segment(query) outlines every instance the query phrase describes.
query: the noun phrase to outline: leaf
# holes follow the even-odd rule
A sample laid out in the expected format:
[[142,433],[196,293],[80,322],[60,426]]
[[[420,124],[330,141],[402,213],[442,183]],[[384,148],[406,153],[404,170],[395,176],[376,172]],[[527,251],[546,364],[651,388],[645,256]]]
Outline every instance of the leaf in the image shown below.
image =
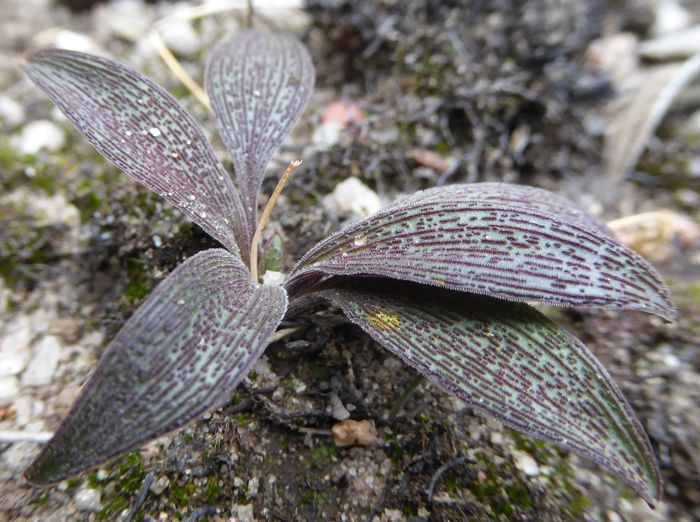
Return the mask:
[[30,55],[24,69],[33,82],[47,94],[73,123],[81,134],[102,154],[119,168],[175,206],[232,252],[238,252],[237,242],[247,256],[248,233],[242,206],[238,193],[197,123],[167,92],[142,75],[110,60],[73,51],[49,49],[36,52]]
[[245,30],[222,42],[218,45],[208,64],[206,76],[206,88],[221,136],[232,157],[233,162],[252,234],[257,222],[257,199],[264,173],[269,160],[285,139],[305,108],[313,88],[315,77],[313,64],[306,48],[299,42],[289,36],[253,30]]
[[34,483],[54,482],[99,464],[122,452],[136,448],[148,441],[182,426],[207,411],[220,406],[230,399],[232,391],[264,350],[286,309],[287,299],[282,288],[255,285],[240,260],[224,250],[212,249],[198,254],[184,262],[157,287],[111,342],[94,373],[85,385],[78,399],[52,439],[25,474]]
[[442,187],[424,192],[393,205],[318,243],[297,265],[286,285],[291,295],[302,291],[313,279],[312,274],[383,276],[517,301],[541,302],[556,305],[642,310],[672,320],[674,312],[668,291],[655,270],[638,255],[615,241],[607,231],[555,197],[549,205],[543,192],[505,184],[475,184]]
[[326,290],[321,293],[342,309],[348,318],[394,354],[448,391],[454,393],[474,408],[497,418],[507,425],[536,437],[549,441],[594,461],[620,476],[650,504],[661,495],[661,480],[651,445],[643,429],[619,389],[605,369],[584,345],[528,305],[508,302],[409,283],[397,283],[385,280],[352,281],[336,289]]

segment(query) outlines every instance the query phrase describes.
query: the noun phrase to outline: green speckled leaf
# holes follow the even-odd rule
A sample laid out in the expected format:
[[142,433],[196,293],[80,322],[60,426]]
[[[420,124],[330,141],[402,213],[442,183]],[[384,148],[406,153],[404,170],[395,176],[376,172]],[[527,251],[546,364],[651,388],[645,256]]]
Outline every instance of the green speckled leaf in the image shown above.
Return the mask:
[[286,285],[291,294],[299,293],[320,274],[339,275],[374,275],[428,284],[516,301],[541,302],[556,305],[642,310],[671,320],[675,313],[667,289],[654,269],[637,254],[615,241],[604,226],[588,217],[563,199],[540,190],[505,184],[488,183],[448,186],[423,192],[392,205],[319,243],[301,260]]
[[267,164],[272,156],[285,139],[303,111],[312,92],[315,76],[313,64],[307,50],[300,42],[289,36],[254,30],[244,30],[218,45],[208,64],[206,78],[206,87],[221,135],[231,155],[245,206],[249,225],[253,230],[257,222],[257,197]]
[[348,281],[345,285],[320,293],[343,309],[347,316],[377,341],[434,382],[458,396],[476,409],[494,416],[506,424],[531,435],[549,441],[597,462],[623,478],[650,504],[661,495],[661,482],[653,451],[642,427],[611,377],[585,346],[528,305],[508,302],[415,284],[369,279]]
[[55,482],[103,462],[122,452],[134,449],[148,441],[182,426],[207,411],[222,405],[229,399],[234,388],[265,349],[268,341],[286,311],[286,294],[280,287],[256,286],[240,260],[223,249],[213,249],[198,254],[184,262],[158,286],[129,320],[110,344],[92,376],[85,385],[78,399],[52,439],[26,472],[27,479],[36,483]]
[[234,253],[239,245],[247,256],[248,235],[242,204],[237,191],[196,122],[168,93],[142,75],[110,60],[72,51],[48,49],[30,54],[24,69],[28,75],[56,104],[95,148],[118,167],[178,208],[213,237]]

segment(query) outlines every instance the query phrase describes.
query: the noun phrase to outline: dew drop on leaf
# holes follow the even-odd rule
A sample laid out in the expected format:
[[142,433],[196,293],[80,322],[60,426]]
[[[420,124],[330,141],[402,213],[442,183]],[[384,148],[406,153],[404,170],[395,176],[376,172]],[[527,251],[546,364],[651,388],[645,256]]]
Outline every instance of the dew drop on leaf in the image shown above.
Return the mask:
[[161,135],[162,133],[159,128],[153,127],[151,128],[150,128],[148,132],[154,137],[157,137]]
[[368,240],[367,236],[364,234],[359,234],[354,237],[354,241],[353,242],[354,246],[363,246],[367,244]]

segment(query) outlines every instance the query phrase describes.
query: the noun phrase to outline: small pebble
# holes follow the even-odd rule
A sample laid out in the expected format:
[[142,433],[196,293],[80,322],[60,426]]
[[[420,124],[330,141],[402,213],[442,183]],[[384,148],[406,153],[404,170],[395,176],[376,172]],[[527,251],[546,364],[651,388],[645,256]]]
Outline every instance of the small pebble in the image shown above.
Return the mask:
[[513,451],[513,457],[515,465],[528,476],[536,476],[540,474],[539,467],[535,459],[526,453],[519,451]]
[[334,425],[331,430],[335,444],[340,447],[344,447],[354,445],[366,446],[375,444],[377,440],[377,432],[375,426],[371,421],[367,420],[356,421],[351,419],[346,419]]
[[56,124],[48,120],[36,120],[25,125],[22,129],[19,137],[13,142],[21,152],[25,154],[35,154],[42,150],[46,150],[49,152],[55,152],[64,147],[66,139],[64,131]]
[[232,511],[235,516],[232,520],[239,522],[254,522],[254,510],[252,504],[234,504]]
[[43,386],[49,384],[52,380],[57,368],[61,355],[62,347],[57,337],[53,336],[45,336],[38,344],[35,348],[33,357],[22,376],[22,383],[27,386]]
[[4,95],[0,95],[0,122],[9,127],[13,127],[18,125],[24,121],[25,117],[24,107],[14,100]]
[[74,501],[79,511],[98,511],[100,507],[101,496],[100,491],[89,488],[81,488],[74,494]]

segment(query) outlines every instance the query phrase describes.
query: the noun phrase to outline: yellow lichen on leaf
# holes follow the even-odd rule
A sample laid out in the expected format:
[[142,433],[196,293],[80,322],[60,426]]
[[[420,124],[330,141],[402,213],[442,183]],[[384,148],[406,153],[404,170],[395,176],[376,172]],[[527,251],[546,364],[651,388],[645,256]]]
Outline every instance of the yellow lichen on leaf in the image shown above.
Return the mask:
[[401,320],[399,316],[395,314],[388,313],[381,311],[376,311],[370,319],[373,327],[379,330],[392,331],[396,330],[401,324]]

